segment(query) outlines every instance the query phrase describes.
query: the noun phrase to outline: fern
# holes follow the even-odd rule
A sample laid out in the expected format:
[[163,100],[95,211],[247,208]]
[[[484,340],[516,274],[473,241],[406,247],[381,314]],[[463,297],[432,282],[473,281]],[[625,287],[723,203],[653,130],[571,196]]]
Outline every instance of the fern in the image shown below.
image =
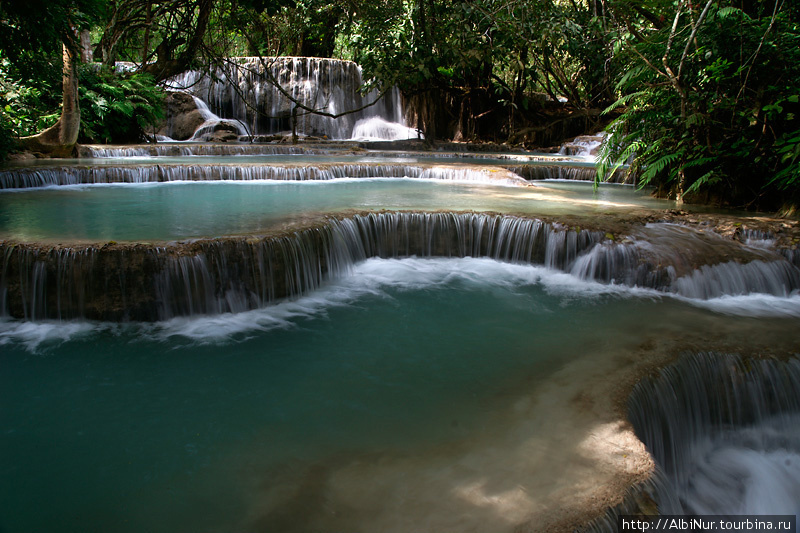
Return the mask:
[[88,68],[82,72],[80,91],[82,112],[81,117],[82,127],[81,142],[136,142],[141,140],[145,131],[160,120],[163,115],[163,90],[155,85],[154,80],[149,75],[135,74],[124,77]]
[[651,164],[648,164],[645,170],[640,177],[642,183],[648,183],[664,170],[669,165],[670,165],[679,159],[683,154],[681,151],[676,153],[670,153],[663,156]]
[[735,7],[729,6],[719,9],[716,13],[716,17],[721,20],[737,16],[741,18],[750,18],[740,9]]
[[708,156],[706,157],[700,157],[696,159],[689,160],[688,162],[684,163],[683,168],[691,168],[705,165],[712,162],[716,162],[718,158]]
[[602,111],[601,115],[607,114],[619,107],[624,106],[633,99],[647,94],[647,91],[639,91],[626,95],[620,98],[615,102]]
[[704,186],[708,185],[712,185],[720,181],[722,177],[714,170],[712,170],[707,172],[700,177],[695,180],[684,192],[684,194],[691,194],[697,192]]

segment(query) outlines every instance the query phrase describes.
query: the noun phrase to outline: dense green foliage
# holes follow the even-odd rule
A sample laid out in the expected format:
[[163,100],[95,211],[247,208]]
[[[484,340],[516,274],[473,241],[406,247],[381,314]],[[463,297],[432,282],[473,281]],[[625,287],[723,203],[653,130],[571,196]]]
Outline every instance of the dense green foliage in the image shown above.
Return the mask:
[[702,5],[692,10],[680,2],[652,6],[656,15],[667,22],[662,27],[623,19],[627,15],[621,12],[618,30],[619,61],[623,62],[626,73],[616,85],[622,96],[614,107],[622,106],[625,112],[612,124],[610,142],[606,145],[599,174],[604,174],[611,165],[631,161],[630,171],[636,173],[642,185],[651,185],[679,198],[719,201],[739,206],[797,205],[800,182],[800,39],[800,16],[796,7],[761,2],[746,10],[726,2],[709,2],[704,14]]
[[[101,70],[92,65],[88,65],[80,71],[81,141],[89,143],[120,143],[141,141],[163,117],[164,90],[155,84],[151,75],[134,73],[125,75],[117,75],[106,69]],[[0,115],[2,122],[0,133],[6,141],[1,143],[7,147],[11,145],[13,137],[31,135],[52,125],[58,118],[60,76],[40,79],[20,78],[20,72],[11,69],[7,61],[0,64]],[[58,67],[45,69],[45,72],[58,73]]]
[[60,101],[60,60],[53,54],[30,54],[25,62],[20,63],[21,68],[4,58],[0,60],[0,115],[3,125],[2,129],[8,135],[31,135],[53,124],[58,118],[57,108]]
[[518,2],[503,0],[484,0],[469,2],[419,0],[360,6],[348,28],[350,34],[349,49],[368,74],[381,82],[399,85],[407,95],[418,98],[423,128],[427,136],[506,139],[514,137],[519,128],[548,121],[543,109],[548,102],[552,108],[561,99],[567,98],[573,107],[586,107],[611,94],[604,85],[604,69],[591,69],[594,62],[603,62],[605,44],[596,38],[599,26],[593,10],[594,3],[560,2],[549,0]]
[[87,68],[82,71],[80,90],[82,114],[81,118],[82,126],[81,141],[92,143],[114,143],[139,142],[148,134],[152,135],[154,125],[164,118],[163,108],[164,92],[162,88],[156,85],[151,74],[137,73],[122,76],[114,74],[109,71]]

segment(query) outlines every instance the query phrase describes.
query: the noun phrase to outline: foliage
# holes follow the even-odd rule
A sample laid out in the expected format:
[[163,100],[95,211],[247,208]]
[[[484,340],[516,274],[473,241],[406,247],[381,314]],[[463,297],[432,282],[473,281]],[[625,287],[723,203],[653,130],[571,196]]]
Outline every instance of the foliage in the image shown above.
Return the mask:
[[81,73],[80,95],[81,99],[81,142],[106,143],[140,142],[164,116],[163,108],[164,90],[156,85],[152,76],[141,73],[135,73],[128,75],[117,75],[107,70],[99,70],[93,66],[86,66]]
[[[774,10],[743,10],[726,2],[709,2],[704,19],[698,5],[694,11],[683,7],[682,1],[658,11],[664,4],[652,5],[654,16],[668,22],[660,27],[639,19],[620,22],[617,35],[620,61],[627,72],[616,85],[623,95],[613,107],[624,107],[624,113],[608,128],[611,134],[602,154],[597,174],[603,178],[612,167],[631,160],[630,171],[639,174],[640,185],[651,185],[682,199],[713,200],[739,206],[780,207],[782,203],[797,203],[800,198],[799,162],[800,130],[798,98],[800,94],[800,28],[797,11],[775,4]],[[629,17],[620,9],[618,18]]]
[[77,30],[88,29],[97,23],[105,13],[107,0],[26,0],[0,2],[0,49],[5,57],[12,62],[22,62],[31,51],[53,52],[58,50],[63,42],[71,42]]
[[340,33],[339,24],[344,15],[344,2],[321,0],[230,0],[219,4],[219,20],[222,26],[228,28],[229,34],[238,34],[247,47],[248,55],[281,56],[333,57],[337,37]]
[[414,0],[362,4],[351,14],[347,28],[349,38],[344,48],[364,69],[364,73],[378,85],[397,85],[413,99],[424,99],[427,106],[439,105],[439,118],[449,120],[459,138],[512,138],[519,126],[548,120],[543,108],[555,109],[568,106],[573,109],[608,103],[611,99],[609,71],[604,65],[611,52],[603,38],[602,25],[596,11],[599,2],[480,0],[468,2],[447,2],[443,0]]
[[[137,142],[142,140],[147,131],[163,117],[163,90],[154,83],[152,76],[141,74],[118,76],[107,70],[99,70],[95,64],[82,67],[80,75],[81,142],[103,143],[108,142]],[[0,65],[0,114],[3,122],[1,135],[8,139],[3,145],[8,146],[11,139],[34,134],[52,125],[59,118],[57,92],[52,89],[59,86],[60,79],[13,79],[12,74],[20,74],[4,60]]]
[[[53,76],[44,76],[39,79],[32,78],[33,73],[26,68],[21,71],[13,65],[6,59],[0,59],[0,115],[3,121],[3,129],[9,137],[16,137],[31,135],[52,125],[58,118],[57,107],[60,101],[54,97],[58,93],[52,89],[59,86],[61,78]],[[44,69],[44,73],[58,72],[57,68]]]

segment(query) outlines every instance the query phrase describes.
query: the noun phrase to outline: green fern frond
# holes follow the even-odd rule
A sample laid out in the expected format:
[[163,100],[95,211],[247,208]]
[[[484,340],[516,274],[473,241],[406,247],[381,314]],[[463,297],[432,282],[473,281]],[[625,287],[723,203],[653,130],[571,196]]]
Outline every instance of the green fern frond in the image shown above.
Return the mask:
[[624,106],[633,99],[640,96],[646,95],[648,91],[639,91],[623,96],[616,101],[601,112],[601,116],[607,114],[619,107]]
[[695,181],[689,188],[687,188],[684,194],[688,194],[696,192],[700,190],[700,188],[706,185],[711,185],[720,181],[721,177],[717,174],[715,170],[713,170],[706,173]]
[[647,183],[654,178],[667,167],[679,159],[683,154],[680,152],[676,153],[670,153],[659,158],[659,159],[652,163],[647,164],[646,168],[640,178],[642,182]]

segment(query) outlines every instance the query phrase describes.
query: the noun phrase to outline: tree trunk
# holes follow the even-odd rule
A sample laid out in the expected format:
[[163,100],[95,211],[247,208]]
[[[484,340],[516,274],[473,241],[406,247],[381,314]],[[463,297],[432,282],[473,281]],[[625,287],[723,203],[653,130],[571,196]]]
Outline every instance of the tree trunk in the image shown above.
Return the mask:
[[90,33],[87,29],[80,32],[80,59],[81,63],[88,64],[94,62],[93,56],[93,52],[91,46],[91,40]]
[[61,117],[53,126],[38,134],[20,139],[20,144],[23,149],[53,157],[68,157],[72,155],[77,141],[80,128],[80,116],[77,67],[78,57],[78,52],[64,42],[63,46],[62,95],[62,106]]

